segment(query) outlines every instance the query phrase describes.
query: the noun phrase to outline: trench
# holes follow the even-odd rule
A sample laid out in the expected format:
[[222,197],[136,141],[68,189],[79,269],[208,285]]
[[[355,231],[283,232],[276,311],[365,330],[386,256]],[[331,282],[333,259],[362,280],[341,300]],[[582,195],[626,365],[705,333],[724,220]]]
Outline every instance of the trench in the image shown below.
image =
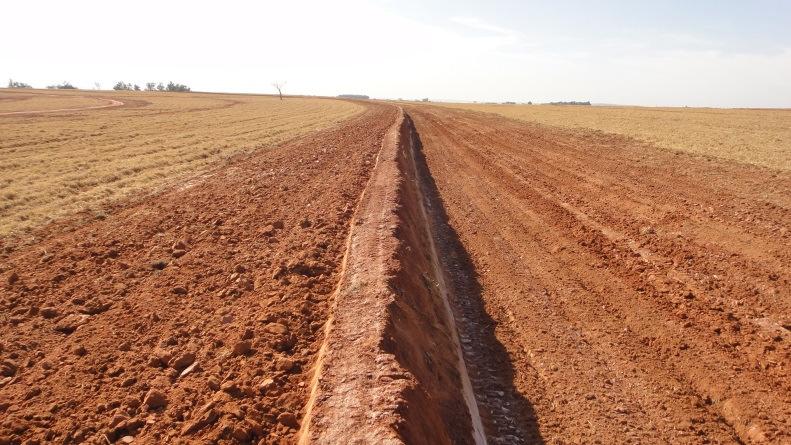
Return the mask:
[[325,327],[325,338],[313,370],[309,396],[298,436],[298,443],[486,444],[488,435],[473,384],[466,363],[451,294],[455,289],[437,244],[433,224],[437,216],[426,199],[425,166],[418,166],[420,144],[419,137],[409,116],[401,110],[396,121],[385,136],[368,184],[358,202],[352,221],[330,318]]

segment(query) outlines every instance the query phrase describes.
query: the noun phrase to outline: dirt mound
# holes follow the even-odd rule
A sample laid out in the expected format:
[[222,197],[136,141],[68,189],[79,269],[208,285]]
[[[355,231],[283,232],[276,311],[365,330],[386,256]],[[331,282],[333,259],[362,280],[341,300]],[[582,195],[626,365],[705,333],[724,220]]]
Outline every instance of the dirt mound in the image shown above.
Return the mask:
[[403,117],[387,133],[376,167],[355,214],[346,259],[316,377],[307,417],[301,432],[300,443],[474,443],[476,436],[482,443],[482,429],[460,354],[455,326],[447,304],[444,274],[439,268],[424,209],[414,161],[414,131],[410,118]]

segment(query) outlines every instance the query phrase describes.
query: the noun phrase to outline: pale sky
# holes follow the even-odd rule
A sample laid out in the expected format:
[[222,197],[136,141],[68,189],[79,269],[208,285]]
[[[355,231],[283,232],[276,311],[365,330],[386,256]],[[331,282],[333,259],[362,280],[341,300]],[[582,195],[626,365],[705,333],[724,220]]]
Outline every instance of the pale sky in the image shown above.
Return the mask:
[[105,90],[120,80],[136,83],[173,80],[201,91],[273,93],[272,81],[286,80],[285,93],[334,96],[343,93],[365,94],[378,98],[424,98],[467,101],[524,101],[589,100],[593,102],[644,105],[750,107],[791,107],[791,0],[570,1],[423,1],[419,0],[261,1],[102,1],[22,0],[3,3],[0,31],[0,81],[10,78],[40,87],[66,81],[88,90],[98,81]]

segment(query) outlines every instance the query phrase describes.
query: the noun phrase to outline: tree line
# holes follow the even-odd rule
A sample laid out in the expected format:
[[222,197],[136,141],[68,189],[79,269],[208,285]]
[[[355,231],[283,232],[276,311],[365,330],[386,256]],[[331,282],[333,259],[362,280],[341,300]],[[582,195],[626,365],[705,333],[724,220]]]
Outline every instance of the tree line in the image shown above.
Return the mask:
[[[188,86],[170,81],[166,86],[161,82],[157,83],[153,82],[147,82],[145,85],[145,91],[157,91],[180,92],[188,92],[192,90]],[[137,84],[127,83],[120,81],[113,86],[113,90],[138,91],[142,91],[141,87]]]
[[[191,90],[188,86],[170,81],[167,85],[160,82],[149,82],[145,84],[145,91],[157,91],[180,92],[190,92]],[[120,81],[113,86],[113,90],[138,91],[142,91],[142,88],[137,84]],[[45,88],[50,89],[79,89],[67,81],[60,84],[49,85]],[[29,84],[9,79],[8,88],[34,88]],[[96,89],[100,89],[98,83],[96,83]]]

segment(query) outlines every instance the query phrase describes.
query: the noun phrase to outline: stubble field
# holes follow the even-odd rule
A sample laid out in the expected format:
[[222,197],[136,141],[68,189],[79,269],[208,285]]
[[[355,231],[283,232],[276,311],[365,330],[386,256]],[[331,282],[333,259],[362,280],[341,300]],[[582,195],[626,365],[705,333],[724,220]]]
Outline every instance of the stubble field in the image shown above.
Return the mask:
[[451,104],[450,106],[477,111],[494,113],[510,118],[565,128],[584,128],[631,137],[658,147],[701,155],[716,157],[785,170],[791,170],[791,110],[691,108],[661,108],[605,106],[509,105],[466,104]]
[[[0,91],[0,236],[16,234],[73,213],[86,211],[91,214],[101,216],[103,206],[124,197],[150,192],[165,184],[173,184],[205,171],[225,159],[276,145],[295,136],[331,126],[360,112],[362,107],[347,102],[302,98],[281,101],[274,97],[208,94],[75,92],[32,92],[18,91]],[[45,113],[2,115],[3,112],[37,111],[107,105],[111,99],[123,102],[122,106],[99,109]]]

